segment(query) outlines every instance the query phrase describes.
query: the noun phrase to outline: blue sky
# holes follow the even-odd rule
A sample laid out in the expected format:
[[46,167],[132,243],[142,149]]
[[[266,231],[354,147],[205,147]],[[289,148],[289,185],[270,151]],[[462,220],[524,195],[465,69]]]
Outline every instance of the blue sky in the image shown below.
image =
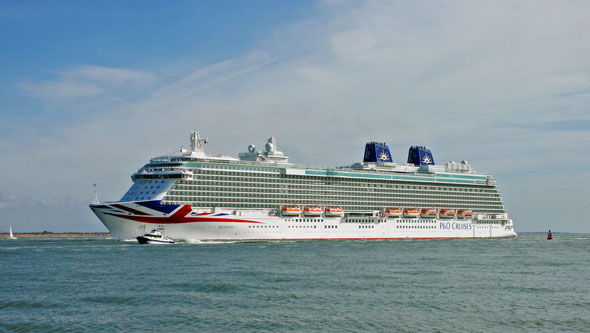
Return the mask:
[[480,1],[186,1],[48,2],[6,1],[0,3],[0,196],[0,231],[12,223],[15,231],[103,231],[104,227],[87,208],[95,181],[102,200],[118,200],[131,184],[129,176],[152,156],[187,145],[189,132],[194,127],[211,140],[206,150],[235,155],[252,143],[262,146],[267,135],[277,137],[279,148],[290,155],[293,162],[327,165],[346,165],[360,160],[366,140],[387,141],[395,161],[404,162],[409,145],[425,145],[433,150],[436,162],[469,160],[478,171],[494,173],[518,232],[547,230],[590,232],[590,224],[578,212],[590,205],[588,157],[590,142],[590,24],[586,18],[590,5],[587,1]]

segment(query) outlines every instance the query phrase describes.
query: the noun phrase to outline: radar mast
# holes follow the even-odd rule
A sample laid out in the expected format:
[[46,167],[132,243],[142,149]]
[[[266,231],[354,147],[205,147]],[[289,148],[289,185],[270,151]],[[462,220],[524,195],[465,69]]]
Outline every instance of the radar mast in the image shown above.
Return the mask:
[[206,144],[208,143],[208,139],[206,138],[203,140],[200,137],[200,133],[193,129],[191,132],[190,139],[191,151],[191,155],[201,157],[205,155],[202,144],[203,141]]

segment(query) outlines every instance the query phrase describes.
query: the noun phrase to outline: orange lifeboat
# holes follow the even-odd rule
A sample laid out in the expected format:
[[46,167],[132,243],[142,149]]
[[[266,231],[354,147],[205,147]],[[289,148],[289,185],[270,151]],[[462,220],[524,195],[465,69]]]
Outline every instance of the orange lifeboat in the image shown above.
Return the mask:
[[323,211],[320,207],[316,206],[310,206],[304,208],[304,215],[309,216],[317,216],[321,215]]
[[422,209],[421,212],[420,216],[424,218],[434,218],[437,216],[438,212],[436,209]]
[[283,206],[281,210],[282,215],[285,216],[298,216],[301,212],[301,208],[297,206]]
[[439,214],[441,218],[452,218],[454,217],[456,213],[455,210],[449,209],[442,209]]
[[404,217],[409,218],[413,218],[417,217],[420,213],[418,209],[404,209],[403,214]]
[[463,219],[468,219],[472,218],[473,214],[474,213],[470,210],[458,210],[457,213],[457,217]]
[[384,209],[384,214],[388,217],[400,217],[402,214],[402,210],[398,208],[388,208]]
[[342,208],[338,207],[329,207],[325,209],[325,215],[331,217],[336,217],[343,216],[344,213]]

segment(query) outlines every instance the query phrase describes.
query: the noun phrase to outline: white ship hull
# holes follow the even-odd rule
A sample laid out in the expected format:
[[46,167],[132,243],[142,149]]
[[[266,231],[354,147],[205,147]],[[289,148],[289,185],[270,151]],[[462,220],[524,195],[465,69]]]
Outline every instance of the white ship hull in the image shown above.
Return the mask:
[[119,202],[112,204],[91,205],[92,210],[110,231],[115,240],[127,240],[134,239],[148,231],[156,228],[170,238],[180,241],[198,240],[203,241],[254,241],[277,240],[313,240],[328,239],[332,240],[365,239],[436,239],[477,238],[500,238],[517,236],[511,219],[495,219],[488,218],[466,219],[448,218],[444,219],[396,218],[379,216],[337,217],[279,216],[273,215],[271,211],[250,210],[232,211],[194,211],[190,205],[166,206],[151,205],[147,207],[141,203],[127,202]]

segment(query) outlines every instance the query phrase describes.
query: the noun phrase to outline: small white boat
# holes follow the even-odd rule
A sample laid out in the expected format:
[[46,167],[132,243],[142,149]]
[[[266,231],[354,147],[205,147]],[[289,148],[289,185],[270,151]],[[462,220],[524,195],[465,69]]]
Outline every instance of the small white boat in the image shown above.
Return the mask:
[[340,217],[344,215],[344,212],[342,208],[340,207],[329,207],[325,209],[325,215],[328,217]]
[[456,214],[455,210],[451,209],[442,209],[440,212],[439,216],[442,218],[454,218]]
[[160,232],[158,230],[154,229],[154,230],[141,236],[137,236],[136,239],[138,240],[139,244],[174,244],[174,240],[164,235]]
[[323,211],[322,208],[321,208],[317,206],[312,206],[310,207],[305,207],[304,210],[304,215],[309,216],[319,216],[321,215]]
[[402,214],[402,210],[398,208],[385,208],[384,211],[384,215],[387,217],[396,218],[401,216]]
[[471,219],[473,216],[473,212],[470,210],[459,210],[457,213],[457,217],[461,219]]
[[420,212],[416,209],[404,209],[403,213],[403,217],[408,218],[414,218],[418,217],[418,216]]
[[424,218],[436,218],[438,211],[435,209],[422,209],[421,212],[420,216]]
[[301,208],[297,206],[284,206],[281,211],[283,216],[299,216],[301,212]]
[[12,230],[12,228],[10,224],[9,226],[9,239],[13,239],[14,240],[18,238],[16,237],[14,237]]

